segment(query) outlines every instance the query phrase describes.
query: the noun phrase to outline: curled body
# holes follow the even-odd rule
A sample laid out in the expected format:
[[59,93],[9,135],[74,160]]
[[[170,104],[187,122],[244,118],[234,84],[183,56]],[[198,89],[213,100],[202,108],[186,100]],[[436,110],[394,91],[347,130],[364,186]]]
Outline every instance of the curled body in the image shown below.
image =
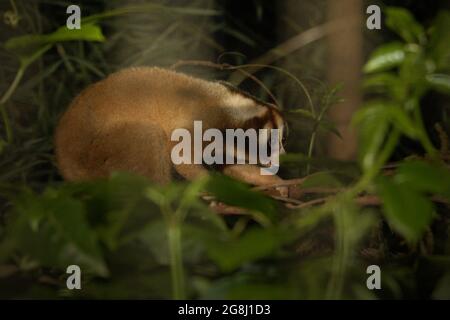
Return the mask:
[[[211,128],[222,130],[233,128],[274,129],[284,130],[284,121],[278,109],[274,106],[258,100],[223,83],[207,81],[165,69],[150,67],[128,68],[112,74],[106,78],[89,86],[76,97],[61,118],[55,132],[55,149],[58,169],[65,179],[70,181],[94,179],[107,176],[114,171],[126,171],[145,176],[156,183],[165,184],[172,180],[176,174],[188,179],[193,179],[207,173],[208,169],[203,164],[182,164],[174,165],[170,158],[171,150],[176,143],[171,140],[171,134],[175,129],[184,128],[192,132],[195,121],[202,121],[204,130]],[[277,176],[261,175],[259,165],[241,164],[226,164],[219,168],[225,174],[254,185],[275,184],[283,181]]]

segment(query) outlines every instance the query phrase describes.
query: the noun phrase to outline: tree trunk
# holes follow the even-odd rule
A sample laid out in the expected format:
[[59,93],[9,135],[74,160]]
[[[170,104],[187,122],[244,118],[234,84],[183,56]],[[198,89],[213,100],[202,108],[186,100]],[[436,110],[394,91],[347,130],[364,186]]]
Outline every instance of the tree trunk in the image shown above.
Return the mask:
[[334,158],[344,160],[350,160],[355,158],[357,149],[357,136],[355,130],[351,128],[350,124],[352,116],[356,110],[361,104],[362,99],[360,90],[361,78],[361,71],[363,60],[363,55],[362,51],[363,39],[362,35],[365,25],[362,18],[363,10],[362,0],[328,0],[328,13],[330,21],[339,20],[339,29],[330,35],[328,39],[329,50],[328,71],[328,79],[330,84],[334,85],[339,83],[343,83],[343,88],[339,95],[346,101],[342,103],[332,107],[329,113],[330,120],[336,124],[338,129],[342,136],[342,140],[335,135],[330,135],[328,139],[328,155]]

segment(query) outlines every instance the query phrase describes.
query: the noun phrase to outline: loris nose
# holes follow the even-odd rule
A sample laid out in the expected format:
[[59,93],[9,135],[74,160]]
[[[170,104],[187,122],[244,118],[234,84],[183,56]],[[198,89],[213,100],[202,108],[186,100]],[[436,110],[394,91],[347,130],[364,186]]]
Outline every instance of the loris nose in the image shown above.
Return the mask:
[[286,154],[286,152],[283,146],[281,146],[279,152],[279,154]]

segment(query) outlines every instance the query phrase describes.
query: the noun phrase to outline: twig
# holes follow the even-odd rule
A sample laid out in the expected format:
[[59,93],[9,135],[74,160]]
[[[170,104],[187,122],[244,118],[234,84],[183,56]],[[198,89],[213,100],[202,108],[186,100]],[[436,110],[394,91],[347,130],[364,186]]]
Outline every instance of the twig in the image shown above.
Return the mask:
[[318,187],[313,187],[309,188],[302,188],[301,191],[302,194],[318,194],[322,193],[323,194],[327,193],[334,194],[341,192],[345,190],[345,188],[336,188]]
[[194,60],[180,60],[172,65],[169,69],[176,69],[182,66],[187,65],[201,66],[205,67],[209,67],[217,69],[224,71],[225,70],[235,70],[243,74],[247,77],[251,79],[261,87],[269,96],[272,100],[275,105],[280,106],[277,100],[273,94],[267,86],[260,80],[257,77],[246,71],[240,66],[235,66],[230,64],[224,63],[219,64],[208,61]]
[[296,206],[293,206],[290,208],[295,209],[302,209],[310,207],[316,205],[324,203],[328,200],[332,198],[332,196],[327,196],[329,197],[320,198],[305,202]]
[[278,196],[272,196],[270,197],[276,200],[280,201],[297,205],[299,205],[303,204],[303,202],[299,200],[291,198],[284,197]]
[[258,186],[251,189],[255,190],[259,190],[257,191],[272,189],[279,187],[286,186],[296,185],[300,185],[308,178],[306,177],[302,178],[297,178],[293,179],[285,180],[282,182],[274,184],[270,184],[261,186]]
[[[302,47],[308,44],[318,40],[333,32],[340,32],[344,25],[343,20],[335,20],[330,22],[314,27],[302,32],[277,46],[273,48],[266,53],[252,61],[251,64],[268,65],[272,64],[281,58],[291,54]],[[230,78],[233,82],[240,83],[245,79],[235,72]],[[251,69],[250,73],[254,74],[262,67],[255,67]]]
[[[355,202],[362,206],[380,206],[383,202],[379,197],[375,195],[366,195],[355,198]],[[295,206],[291,206],[292,209],[302,209],[324,203],[334,197],[332,196],[315,199]],[[433,202],[440,203],[445,205],[450,206],[450,203],[444,198],[438,196],[434,196],[430,198]]]
[[220,204],[216,204],[210,205],[210,208],[214,211],[219,214],[226,215],[248,215],[249,213],[248,211],[242,208],[231,206],[226,205],[222,203],[218,203]]

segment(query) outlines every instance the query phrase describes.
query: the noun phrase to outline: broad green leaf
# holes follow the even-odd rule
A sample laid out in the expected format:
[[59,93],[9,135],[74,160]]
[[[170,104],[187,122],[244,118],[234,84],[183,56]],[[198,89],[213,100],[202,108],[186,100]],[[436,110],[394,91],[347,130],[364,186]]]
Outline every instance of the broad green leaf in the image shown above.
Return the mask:
[[355,115],[353,121],[358,124],[359,130],[360,145],[359,150],[359,158],[361,166],[365,170],[370,169],[373,165],[378,156],[380,149],[384,142],[390,126],[394,126],[403,134],[411,138],[417,138],[417,129],[413,121],[407,113],[400,107],[387,101],[375,101],[369,103],[366,107],[358,111]]
[[9,254],[11,249],[33,258],[43,266],[65,268],[71,264],[77,264],[100,276],[107,276],[108,272],[99,247],[94,229],[90,227],[87,221],[85,208],[81,202],[53,189],[47,189],[43,195],[38,196],[28,192],[18,195],[16,203],[17,216],[8,226],[8,241],[5,247],[0,248],[3,254]]
[[379,177],[377,181],[377,191],[383,202],[384,214],[392,228],[401,234],[407,240],[412,243],[417,242],[423,234],[432,221],[434,214],[434,207],[430,200],[425,196],[412,187],[406,184],[396,182],[384,177]]
[[395,176],[395,181],[399,183],[407,185],[421,192],[429,192],[435,194],[440,194],[450,199],[450,170],[446,167],[441,165],[428,163],[421,161],[412,161],[403,163],[400,165]]
[[430,53],[433,58],[435,63],[438,70],[450,68],[450,48],[449,50],[450,42],[450,11],[440,11],[437,17],[433,23],[430,33],[431,33],[429,43]]
[[4,47],[9,50],[17,54],[23,65],[27,66],[51,48],[54,44],[67,41],[79,40],[90,41],[103,41],[105,39],[99,26],[92,24],[86,24],[80,29],[69,30],[66,26],[61,27],[52,33],[48,34],[32,34],[11,38],[5,43]]
[[450,75],[442,74],[431,74],[426,76],[426,80],[430,87],[430,88],[435,89],[435,90],[445,94],[450,94]]
[[[94,230],[88,225],[85,214],[85,209],[81,202],[70,198],[61,197],[48,200],[48,205],[47,209],[50,215],[46,217],[48,223],[57,231],[61,238],[68,242],[68,246],[65,252],[61,253],[65,259],[70,259],[71,256],[76,256],[80,263],[89,264],[96,273],[102,276],[107,276],[108,272],[104,263],[100,249],[98,245]],[[74,250],[69,250],[72,245]],[[76,250],[75,253],[70,251]]]
[[377,48],[371,55],[368,61],[365,65],[363,69],[364,73],[370,73],[388,70],[392,68],[400,65],[403,61],[405,57],[405,53],[404,44],[397,42],[391,42],[383,45]]
[[303,183],[302,184],[302,188],[326,187],[329,188],[338,188],[342,187],[342,183],[336,178],[336,176],[331,173],[327,172],[317,172],[307,177]]
[[90,255],[99,256],[100,252],[96,242],[94,234],[88,225],[84,213],[84,208],[81,202],[68,198],[57,198],[49,202],[49,208],[52,212],[51,222],[55,224],[59,231],[79,248]]
[[405,111],[399,107],[395,105],[390,105],[388,106],[391,117],[390,121],[393,122],[392,123],[400,132],[413,139],[417,137],[417,129],[413,121]]
[[386,92],[390,87],[397,85],[398,79],[398,78],[394,73],[388,72],[382,72],[384,73],[379,73],[368,76],[364,79],[363,85],[364,89],[368,90],[369,89],[382,87]]
[[411,50],[406,53],[404,61],[400,67],[399,72],[401,82],[406,88],[410,88],[408,92],[409,96],[407,97],[403,97],[403,99],[412,98],[416,99],[420,99],[427,89],[426,78],[426,74],[428,73],[425,56],[423,50],[419,48],[420,49],[415,50]]
[[207,244],[209,257],[220,266],[223,271],[228,272],[240,267],[245,263],[249,262],[272,255],[279,247],[287,241],[289,237],[285,233],[275,229],[269,229],[253,228],[244,233],[239,239],[232,239],[223,242],[211,241]]
[[407,10],[403,8],[397,7],[389,7],[385,9],[386,15],[386,24],[391,30],[395,32],[400,36],[407,42],[412,43],[417,43],[422,41],[424,36],[424,30],[422,26],[417,22],[411,13]]
[[246,185],[229,177],[222,175],[212,175],[206,186],[207,191],[211,192],[218,200],[227,204],[247,209],[253,211],[261,212],[267,215],[271,218],[273,218],[275,211],[275,203],[269,198],[258,192],[252,191],[249,186]]
[[220,230],[226,232],[227,228],[226,224],[222,216],[217,214],[217,213],[210,210],[207,206],[202,203],[198,201],[191,209],[189,217],[189,221],[194,220],[200,220],[204,223],[208,225],[208,228],[212,228]]
[[33,34],[10,38],[4,45],[6,49],[17,52],[21,52],[30,48],[40,47],[49,44],[54,44],[59,42],[79,40],[92,41],[103,41],[105,39],[99,26],[91,24],[83,25],[81,29],[77,29],[71,30],[64,26],[49,34]]
[[54,32],[46,36],[45,37],[46,42],[53,43],[68,41],[80,40],[87,41],[96,41],[100,42],[105,40],[105,38],[100,27],[94,24],[84,24],[80,29],[68,30],[66,26],[61,27]]
[[307,156],[307,155],[299,153],[288,153],[280,155],[280,163],[283,165],[295,164],[308,162],[312,160]]

